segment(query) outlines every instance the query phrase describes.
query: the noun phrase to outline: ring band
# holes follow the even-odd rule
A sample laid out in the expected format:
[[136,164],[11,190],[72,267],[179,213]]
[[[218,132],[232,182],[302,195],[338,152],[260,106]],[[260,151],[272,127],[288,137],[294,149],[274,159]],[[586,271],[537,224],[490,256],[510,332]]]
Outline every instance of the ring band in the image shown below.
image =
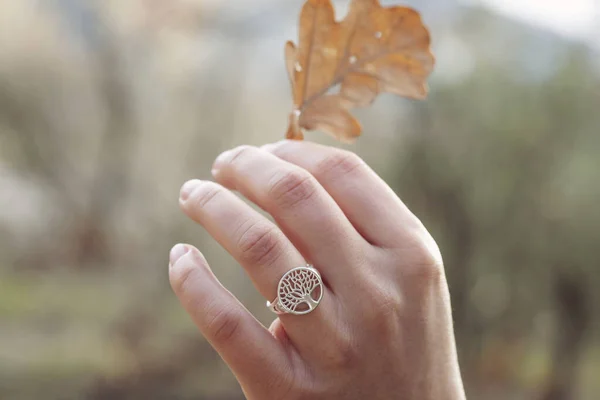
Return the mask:
[[267,301],[267,307],[273,312],[279,315],[284,314],[304,315],[309,313],[316,309],[322,299],[324,292],[324,286],[319,272],[311,265],[308,264],[304,266],[294,268],[284,274],[280,280],[277,289],[277,297],[271,302]]

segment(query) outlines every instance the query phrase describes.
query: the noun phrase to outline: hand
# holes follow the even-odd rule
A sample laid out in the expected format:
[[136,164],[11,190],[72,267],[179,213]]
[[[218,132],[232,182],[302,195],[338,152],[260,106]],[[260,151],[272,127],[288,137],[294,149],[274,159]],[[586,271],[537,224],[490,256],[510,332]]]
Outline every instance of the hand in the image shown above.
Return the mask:
[[[245,146],[223,153],[214,164],[213,175],[218,183],[195,180],[187,182],[181,189],[180,204],[186,214],[205,228],[243,267],[266,300],[275,300],[279,279],[290,269],[310,262],[321,274],[326,287],[320,305],[307,315],[281,314],[267,330],[218,282],[201,253],[190,245],[176,245],[171,252],[170,280],[174,290],[202,333],[231,368],[248,399],[265,400],[297,399],[452,400],[465,398],[456,355],[448,289],[439,250],[429,233],[393,192],[362,160],[352,153],[311,143],[286,141],[260,148]],[[231,190],[237,191],[269,213],[274,218],[274,224],[234,195]]]

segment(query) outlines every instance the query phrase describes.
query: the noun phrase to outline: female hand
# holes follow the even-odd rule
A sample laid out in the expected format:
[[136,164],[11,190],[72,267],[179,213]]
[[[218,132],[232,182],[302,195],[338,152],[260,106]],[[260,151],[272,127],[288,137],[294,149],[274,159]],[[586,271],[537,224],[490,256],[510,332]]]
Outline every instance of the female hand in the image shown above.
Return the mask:
[[[320,272],[325,286],[320,305],[306,315],[282,314],[266,329],[217,280],[201,253],[190,245],[176,245],[171,252],[170,279],[173,289],[203,334],[233,371],[248,399],[266,400],[297,399],[355,399],[452,400],[465,398],[456,355],[448,289],[438,247],[421,223],[382,180],[354,153],[306,142],[285,141],[260,148],[244,146],[223,153],[214,164],[213,175],[218,183],[195,180],[185,183],[180,194],[180,206],[189,217],[203,226],[243,267],[266,300],[275,300],[279,280],[290,269],[310,263]],[[269,213],[275,219],[273,223],[239,199],[231,190],[237,191]]]

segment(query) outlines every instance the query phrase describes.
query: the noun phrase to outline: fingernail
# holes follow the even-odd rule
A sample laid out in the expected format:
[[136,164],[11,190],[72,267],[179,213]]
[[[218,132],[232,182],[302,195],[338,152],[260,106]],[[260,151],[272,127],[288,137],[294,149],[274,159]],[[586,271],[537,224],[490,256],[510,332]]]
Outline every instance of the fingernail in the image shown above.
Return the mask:
[[201,181],[199,180],[194,179],[194,180],[187,181],[182,187],[180,191],[180,200],[184,201],[188,199],[193,190],[201,184]]
[[182,257],[189,252],[189,247],[183,244],[177,244],[171,249],[170,256],[170,267],[171,267]]
[[219,155],[216,159],[213,165],[212,170],[211,172],[213,176],[215,176],[226,162],[228,162],[231,157],[232,153],[232,151],[231,150],[227,150]]

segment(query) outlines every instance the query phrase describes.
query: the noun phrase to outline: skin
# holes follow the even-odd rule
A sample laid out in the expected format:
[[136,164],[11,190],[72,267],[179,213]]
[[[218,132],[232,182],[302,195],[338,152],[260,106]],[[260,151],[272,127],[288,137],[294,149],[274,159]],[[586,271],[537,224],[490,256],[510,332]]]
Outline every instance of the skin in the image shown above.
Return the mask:
[[[440,252],[430,234],[387,185],[356,154],[308,142],[285,141],[260,147],[242,146],[219,155],[213,167],[215,182],[192,180],[182,186],[179,205],[190,218],[203,226],[242,266],[266,300],[274,300],[279,280],[286,271],[309,262],[320,271],[326,286],[322,301],[314,311],[305,315],[281,315],[267,328],[257,321],[239,301],[219,283],[202,254],[191,245],[179,244],[172,249],[170,259],[170,282],[181,302],[200,330],[235,374],[247,398],[253,400],[309,399],[456,400],[465,399],[456,353],[449,294]],[[237,191],[271,215],[273,222],[240,200],[232,191]]]

